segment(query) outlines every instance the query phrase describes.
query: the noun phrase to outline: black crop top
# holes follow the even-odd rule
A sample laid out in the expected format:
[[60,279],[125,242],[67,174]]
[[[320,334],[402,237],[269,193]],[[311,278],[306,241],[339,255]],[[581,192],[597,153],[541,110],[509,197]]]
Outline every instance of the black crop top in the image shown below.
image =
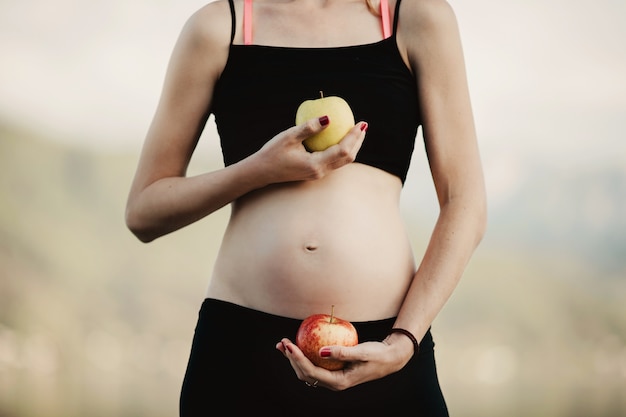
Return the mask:
[[[367,121],[368,129],[364,142],[356,157],[356,162],[381,169],[399,177],[404,185],[406,178],[420,121],[415,79],[401,58],[395,39],[398,11],[398,0],[392,36],[375,43],[353,46],[322,48],[281,47],[253,45],[231,45],[228,60],[215,88],[212,109],[219,135],[225,165],[236,163],[260,149],[272,137],[295,124],[295,113],[300,103],[305,100],[319,98],[320,90],[327,96],[336,95],[344,98],[352,108],[356,121]],[[235,18],[233,10],[233,29],[235,26]]]

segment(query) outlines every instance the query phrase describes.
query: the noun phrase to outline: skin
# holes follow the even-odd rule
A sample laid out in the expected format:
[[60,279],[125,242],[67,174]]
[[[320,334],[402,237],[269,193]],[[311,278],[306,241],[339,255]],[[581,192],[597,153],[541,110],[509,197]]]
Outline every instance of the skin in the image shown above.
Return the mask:
[[[459,33],[454,12],[444,0],[403,1],[398,30],[398,46],[407,66],[418,79],[425,145],[440,210],[428,247],[419,262],[414,261],[399,211],[399,199],[402,186],[398,178],[372,167],[353,162],[367,132],[367,121],[359,121],[340,143],[322,152],[308,153],[301,141],[324,128],[317,118],[289,129],[270,139],[258,152],[231,166],[188,178],[186,171],[206,119],[214,87],[228,57],[231,23],[227,2],[218,0],[197,11],[186,23],[171,57],[161,97],[146,139],[128,198],[126,220],[129,229],[145,243],[192,224],[228,204],[232,213],[206,295],[295,319],[326,312],[333,303],[336,307],[336,315],[350,321],[374,320],[398,316],[394,326],[409,330],[420,340],[452,294],[484,232],[486,223],[485,191]],[[363,0],[255,0],[254,43],[273,46],[326,47],[371,43],[381,40],[379,17],[372,14]],[[322,356],[351,362],[344,370],[333,372],[313,365],[288,337],[276,342],[276,348],[287,357],[298,379],[334,390],[342,390],[399,371],[413,355],[413,344],[405,335],[394,333],[381,342],[366,342],[353,347],[325,346]],[[234,43],[242,43],[242,28],[238,26]],[[237,15],[242,17],[242,5],[237,3]],[[390,0],[392,20],[395,1]]]

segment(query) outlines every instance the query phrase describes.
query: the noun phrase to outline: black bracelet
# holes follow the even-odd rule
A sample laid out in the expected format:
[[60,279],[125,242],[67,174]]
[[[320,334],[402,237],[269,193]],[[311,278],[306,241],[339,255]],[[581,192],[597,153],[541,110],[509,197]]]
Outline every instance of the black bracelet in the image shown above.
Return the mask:
[[413,344],[414,348],[414,355],[415,355],[419,354],[419,350],[420,350],[418,341],[417,340],[413,334],[407,330],[402,328],[392,328],[389,333],[390,334],[395,333],[399,333],[403,334],[409,338]]

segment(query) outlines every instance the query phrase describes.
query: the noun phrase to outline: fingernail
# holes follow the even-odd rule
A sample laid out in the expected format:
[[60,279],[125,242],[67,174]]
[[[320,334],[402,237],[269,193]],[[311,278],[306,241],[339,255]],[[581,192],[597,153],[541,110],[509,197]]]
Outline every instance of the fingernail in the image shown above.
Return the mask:
[[327,116],[323,116],[319,118],[319,123],[322,125],[320,126],[325,126],[329,124],[329,117]]
[[331,355],[331,349],[329,348],[322,348],[320,351],[320,356],[324,358],[330,357]]
[[365,122],[364,121],[361,125],[360,130],[363,131],[367,131],[368,127],[368,124]]
[[286,350],[290,353],[292,353],[292,351],[290,347],[288,345],[283,342],[283,345]]

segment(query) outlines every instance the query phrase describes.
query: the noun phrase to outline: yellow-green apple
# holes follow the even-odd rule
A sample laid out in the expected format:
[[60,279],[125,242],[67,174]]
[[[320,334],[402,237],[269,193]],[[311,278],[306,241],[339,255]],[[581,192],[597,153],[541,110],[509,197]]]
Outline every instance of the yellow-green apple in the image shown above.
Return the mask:
[[348,103],[343,98],[336,96],[323,97],[323,92],[320,92],[320,98],[305,101],[301,103],[296,112],[296,125],[303,123],[310,119],[324,116],[328,116],[330,122],[328,126],[320,132],[308,138],[303,141],[305,148],[311,152],[318,151],[322,151],[339,142],[355,124],[354,115]]
[[345,366],[345,362],[336,359],[326,358],[322,358],[319,354],[320,349],[325,346],[353,346],[358,344],[358,335],[356,330],[352,323],[334,316],[334,306],[332,306],[330,315],[326,314],[314,314],[309,316],[302,321],[297,332],[296,339],[296,344],[313,364],[331,370],[340,370]]

